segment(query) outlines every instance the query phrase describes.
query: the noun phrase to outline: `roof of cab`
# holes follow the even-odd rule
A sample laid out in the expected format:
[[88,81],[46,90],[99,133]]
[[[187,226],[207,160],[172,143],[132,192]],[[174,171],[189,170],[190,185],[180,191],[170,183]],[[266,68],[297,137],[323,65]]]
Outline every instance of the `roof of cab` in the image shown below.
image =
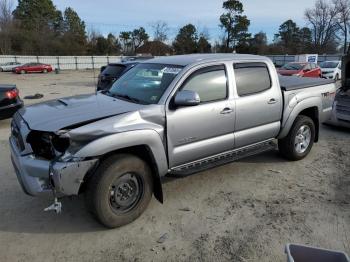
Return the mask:
[[174,65],[185,66],[196,63],[202,62],[206,62],[230,60],[261,60],[266,61],[267,57],[260,56],[254,55],[242,54],[217,53],[213,54],[196,54],[182,55],[168,56],[160,57],[145,61],[140,63],[148,63],[167,64]]

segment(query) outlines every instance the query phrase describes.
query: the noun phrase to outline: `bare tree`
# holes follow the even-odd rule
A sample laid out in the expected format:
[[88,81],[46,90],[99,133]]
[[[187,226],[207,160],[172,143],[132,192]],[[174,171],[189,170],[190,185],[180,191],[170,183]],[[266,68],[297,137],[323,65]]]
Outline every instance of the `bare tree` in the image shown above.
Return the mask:
[[0,53],[3,54],[9,54],[11,51],[11,29],[13,24],[12,13],[12,1],[8,0],[0,0]]
[[344,37],[344,55],[347,51],[348,45],[348,37],[350,30],[350,0],[333,0],[333,3],[337,9],[338,13],[337,20],[340,30]]
[[335,5],[324,0],[316,0],[315,7],[311,9],[307,9],[305,13],[305,17],[311,27],[314,48],[319,52],[323,52],[332,51],[331,49],[336,45],[337,37],[337,33],[339,30],[339,26],[337,18],[339,12]]
[[163,21],[157,21],[151,25],[154,32],[153,31],[154,36],[153,37],[155,41],[159,41],[164,42],[168,39],[168,35],[169,27],[167,23]]

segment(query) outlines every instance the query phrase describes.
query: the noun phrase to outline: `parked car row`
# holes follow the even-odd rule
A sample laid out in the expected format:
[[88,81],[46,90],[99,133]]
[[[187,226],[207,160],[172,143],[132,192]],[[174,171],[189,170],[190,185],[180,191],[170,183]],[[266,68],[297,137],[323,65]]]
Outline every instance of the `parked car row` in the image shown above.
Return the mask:
[[324,61],[319,64],[306,62],[292,62],[288,63],[281,67],[278,71],[279,74],[285,76],[292,76],[305,77],[320,78],[333,79],[337,81],[341,79],[341,61]]
[[11,72],[19,74],[34,73],[45,73],[52,72],[53,70],[52,66],[48,64],[39,63],[35,62],[22,64],[17,62],[7,62],[9,63],[0,64],[0,72]]

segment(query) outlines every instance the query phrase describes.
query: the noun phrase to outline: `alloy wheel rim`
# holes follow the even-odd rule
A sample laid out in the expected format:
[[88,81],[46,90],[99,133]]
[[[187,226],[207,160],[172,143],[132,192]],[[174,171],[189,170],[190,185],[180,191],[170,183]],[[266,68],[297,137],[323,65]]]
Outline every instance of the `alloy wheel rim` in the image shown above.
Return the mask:
[[310,144],[311,140],[311,130],[309,126],[305,125],[304,125],[300,127],[295,137],[294,143],[295,149],[297,153],[302,154],[307,150]]

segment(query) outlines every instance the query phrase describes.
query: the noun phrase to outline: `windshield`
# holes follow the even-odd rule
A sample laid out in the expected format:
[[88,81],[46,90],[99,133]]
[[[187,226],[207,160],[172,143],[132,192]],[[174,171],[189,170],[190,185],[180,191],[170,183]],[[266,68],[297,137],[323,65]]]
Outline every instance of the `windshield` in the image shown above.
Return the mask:
[[116,81],[107,94],[116,97],[138,103],[151,104],[156,104],[170,84],[183,67],[176,65],[154,64],[139,64],[133,68]]
[[284,70],[299,70],[304,69],[302,68],[306,65],[302,64],[293,63],[289,63],[285,65],[281,68]]
[[321,64],[320,62],[320,67],[323,68],[336,68],[338,66],[339,62],[322,62]]

